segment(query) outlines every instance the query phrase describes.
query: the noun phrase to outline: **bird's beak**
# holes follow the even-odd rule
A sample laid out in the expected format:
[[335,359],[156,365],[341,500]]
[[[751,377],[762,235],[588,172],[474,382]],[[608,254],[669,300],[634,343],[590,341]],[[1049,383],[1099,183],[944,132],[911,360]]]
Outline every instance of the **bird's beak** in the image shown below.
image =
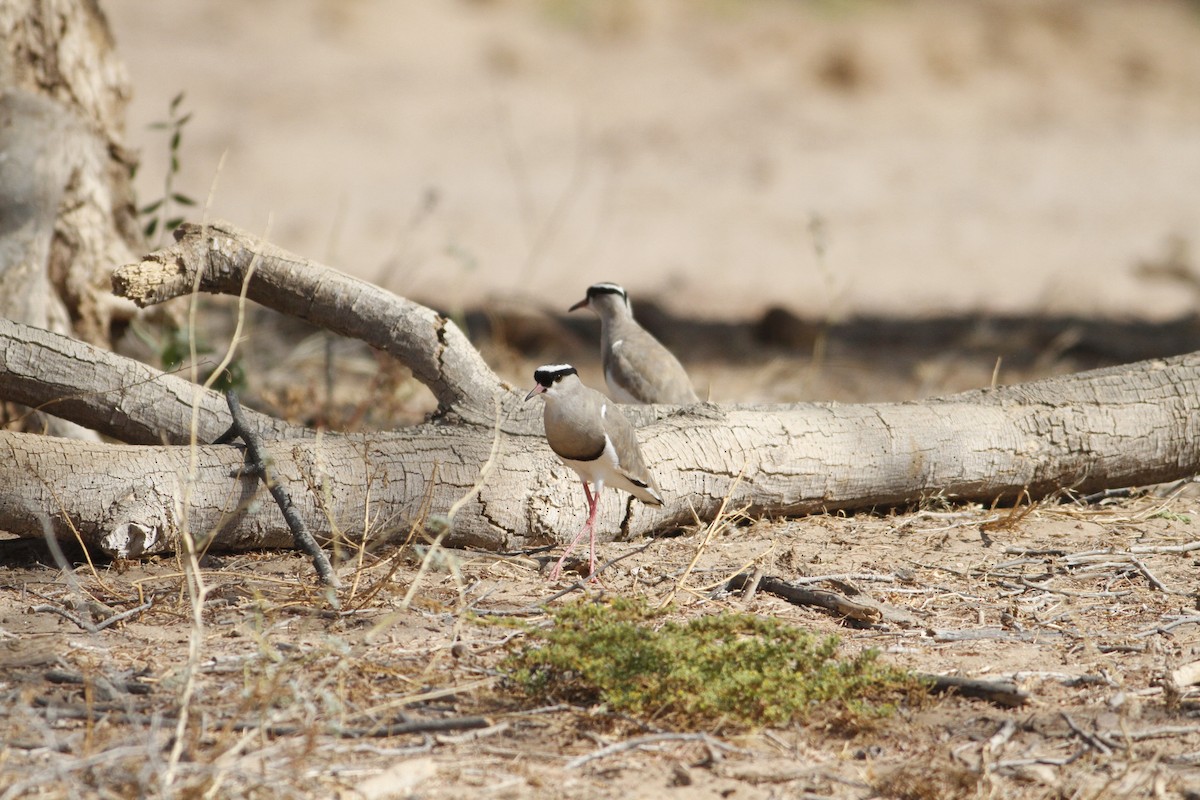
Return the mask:
[[536,395],[545,392],[546,388],[540,384],[538,384],[532,389],[531,389],[525,397],[525,401],[527,401]]
[[570,307],[567,311],[573,311],[582,308],[587,307],[589,303],[589,298],[585,297],[583,300],[579,301]]

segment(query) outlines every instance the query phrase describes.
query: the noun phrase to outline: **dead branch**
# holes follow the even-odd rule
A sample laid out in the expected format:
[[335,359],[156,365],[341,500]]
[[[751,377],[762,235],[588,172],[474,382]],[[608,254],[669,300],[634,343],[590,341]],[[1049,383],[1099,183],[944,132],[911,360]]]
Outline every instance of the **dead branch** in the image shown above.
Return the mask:
[[[606,497],[598,526],[614,538],[629,538],[712,519],[726,503],[751,515],[781,515],[911,504],[931,495],[966,501],[1045,497],[1068,487],[1081,494],[1107,487],[1149,484],[1189,477],[1200,470],[1200,353],[912,403],[841,405],[631,407],[646,456],[668,501],[661,509]],[[315,435],[260,415],[250,423],[279,440],[270,442],[278,476],[296,501],[298,512],[317,538],[370,539],[410,524],[423,513],[444,514],[466,494],[444,544],[509,551],[551,543],[579,526],[573,475],[545,446],[539,410],[502,384],[454,324],[430,309],[285,252],[223,223],[184,229],[176,245],[117,272],[116,285],[139,303],[155,302],[185,292],[198,273],[206,291],[238,293],[251,260],[261,254],[247,294],[260,303],[366,341],[395,355],[435,392],[443,412],[426,425],[367,435]],[[253,503],[259,487],[251,477],[230,478],[241,457],[232,447],[173,448],[78,443],[0,432],[1,529],[38,537],[46,510],[53,515],[53,532],[121,556],[171,551],[178,540],[177,520],[187,518],[212,547],[227,549],[291,546],[292,538],[276,508]],[[76,341],[0,320],[0,394],[140,443],[190,441],[191,402],[200,403],[199,442],[212,441],[229,425],[222,397]],[[491,470],[476,493],[481,466],[490,460],[497,430],[501,438]],[[193,503],[185,516],[175,504],[186,495]]]
[[962,696],[985,700],[994,704],[1009,707],[1021,706],[1028,701],[1029,695],[1017,688],[1015,684],[1007,681],[990,681],[954,676],[919,674],[920,679],[930,684],[930,690],[935,693],[954,693]]
[[[761,591],[779,596],[799,605],[810,605],[826,609],[841,617],[868,625],[878,624],[884,617],[883,611],[875,605],[852,600],[837,592],[800,587],[772,576],[764,576],[759,580],[756,588]],[[730,592],[745,589],[752,577],[750,573],[742,573],[732,577],[725,586]]]
[[[226,393],[226,399],[233,423],[229,431],[215,442],[221,444],[238,437],[245,443],[248,457],[246,472],[261,478],[276,502],[292,534],[295,546],[309,556],[322,583],[335,589],[340,587],[341,583],[331,565],[328,557],[312,536],[302,516],[298,514],[290,494],[285,487],[273,478],[270,454],[258,433],[249,426],[235,391],[231,390]],[[331,597],[334,608],[338,607],[336,594]]]
[[115,293],[144,307],[191,293],[200,272],[199,291],[238,296],[250,265],[258,259],[246,297],[260,304],[347,337],[358,339],[390,354],[411,369],[415,377],[433,392],[443,411],[483,409],[490,420],[494,394],[503,391],[501,383],[455,323],[439,313],[366,282],[290,254],[222,221],[208,226],[182,225],[176,232],[176,244],[115,271],[113,281]]
[[731,750],[736,749],[705,733],[680,733],[669,732],[650,734],[611,744],[601,748],[591,753],[574,758],[566,764],[566,769],[576,769],[592,761],[616,754],[663,742],[700,742],[712,749],[723,750]]
[[[201,442],[211,442],[229,427],[230,420],[226,402],[220,394],[203,390],[186,379],[69,337],[0,317],[0,398],[20,403],[72,421],[129,444],[188,444],[191,440],[192,403],[198,404],[196,438]],[[246,410],[249,424],[273,438],[301,438],[313,436],[312,431],[254,411]]]

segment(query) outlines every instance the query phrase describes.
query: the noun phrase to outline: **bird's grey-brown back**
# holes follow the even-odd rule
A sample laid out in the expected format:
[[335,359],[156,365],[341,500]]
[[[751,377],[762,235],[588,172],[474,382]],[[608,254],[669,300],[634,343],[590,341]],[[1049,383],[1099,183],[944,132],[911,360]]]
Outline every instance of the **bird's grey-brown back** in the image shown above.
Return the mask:
[[584,385],[573,368],[568,365],[556,365],[542,368],[536,372],[540,387],[544,379],[554,386],[545,390],[544,423],[548,443],[553,451],[581,474],[604,480],[608,485],[628,491],[647,503],[662,505],[662,496],[642,457],[634,428],[615,403],[599,392]]
[[585,299],[571,308],[589,307],[599,316],[601,323],[601,353],[606,382],[613,397],[621,402],[638,403],[689,404],[699,402],[686,371],[676,357],[635,320],[627,294],[622,287],[607,282],[590,286]]

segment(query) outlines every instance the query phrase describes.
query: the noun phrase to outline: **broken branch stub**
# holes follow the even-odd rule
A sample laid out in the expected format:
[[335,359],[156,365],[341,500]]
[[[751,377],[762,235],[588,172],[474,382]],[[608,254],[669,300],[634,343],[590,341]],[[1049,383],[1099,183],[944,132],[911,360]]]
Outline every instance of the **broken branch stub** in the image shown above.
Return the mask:
[[192,293],[199,273],[199,291],[238,296],[251,266],[255,269],[247,289],[247,297],[257,303],[347,337],[358,339],[395,357],[432,391],[442,410],[492,417],[494,395],[505,390],[497,377],[453,321],[431,309],[326,266],[307,261],[222,221],[204,226],[184,224],[175,232],[177,243],[114,272],[113,291],[143,307]]

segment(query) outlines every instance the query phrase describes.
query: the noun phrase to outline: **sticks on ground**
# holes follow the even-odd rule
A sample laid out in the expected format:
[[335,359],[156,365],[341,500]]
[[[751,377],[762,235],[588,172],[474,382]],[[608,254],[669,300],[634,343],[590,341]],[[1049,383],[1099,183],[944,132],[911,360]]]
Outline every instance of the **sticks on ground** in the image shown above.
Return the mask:
[[1016,707],[1025,704],[1030,697],[1027,693],[1017,688],[1015,684],[1007,681],[989,681],[953,676],[918,674],[918,678],[930,684],[930,690],[934,693],[954,693],[962,696],[985,700],[994,704],[1006,707]]
[[[797,604],[821,607],[850,620],[869,625],[877,624],[883,620],[884,614],[880,608],[850,599],[836,592],[800,587],[773,576],[761,576],[757,584],[757,590],[777,595]],[[725,588],[730,591],[739,591],[744,589],[753,577],[751,573],[747,572],[736,575],[728,581]]]
[[[232,427],[215,442],[224,444],[238,437],[246,444],[247,451],[248,471],[259,476],[263,480],[279,507],[292,533],[296,546],[311,557],[315,568],[322,583],[335,589],[340,587],[340,582],[326,554],[317,543],[302,518],[297,512],[289,494],[284,486],[272,479],[270,472],[270,455],[260,437],[246,424],[236,392],[230,390],[225,394],[233,422]],[[331,595],[331,602],[336,609],[338,605],[336,595]]]

